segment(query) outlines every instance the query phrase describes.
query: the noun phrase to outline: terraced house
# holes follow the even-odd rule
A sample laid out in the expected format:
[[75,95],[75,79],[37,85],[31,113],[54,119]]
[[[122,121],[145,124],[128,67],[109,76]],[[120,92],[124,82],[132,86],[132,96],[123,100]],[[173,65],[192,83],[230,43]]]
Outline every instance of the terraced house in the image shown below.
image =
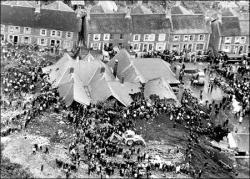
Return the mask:
[[170,48],[171,52],[173,50],[179,52],[195,52],[196,54],[201,53],[202,53],[208,49],[209,39],[210,39],[211,29],[210,22],[206,20],[204,14],[194,14],[193,12],[186,9],[180,5],[177,4],[171,8],[171,20],[173,29],[172,29],[170,37]]
[[105,12],[101,6],[95,6],[91,9],[86,22],[86,42],[87,46],[96,50],[100,50],[103,49],[104,45],[111,44],[114,46],[122,46],[128,49],[132,49],[137,53],[156,50],[158,51],[162,51],[166,49],[175,50],[179,52],[186,50],[193,52],[203,52],[207,50],[211,30],[210,23],[205,20],[205,16],[202,14],[197,14],[191,13],[183,7],[177,5],[165,11],[165,13],[154,13],[142,4],[137,4],[130,9],[126,9],[115,11]]
[[212,23],[212,32],[210,45],[214,50],[227,52],[229,54],[234,54],[235,58],[238,55],[250,53],[249,38],[249,14],[247,13],[240,16],[236,16],[234,13],[229,10],[225,10],[227,11],[222,12],[221,16],[217,20]]
[[125,17],[127,15],[124,13],[102,13],[90,11],[90,13],[86,19],[85,34],[85,39],[86,39],[85,43],[88,48],[92,48],[94,50],[102,50],[106,44],[107,47],[110,46],[128,47],[128,42],[130,38],[130,24],[129,19]]
[[23,43],[28,44],[36,44],[42,47],[49,47],[53,48],[71,50],[78,42],[79,23],[76,15],[73,10],[61,1],[57,1],[47,5],[41,4],[41,1],[10,1],[6,2],[2,2],[1,7],[1,40],[11,42],[17,44]]
[[170,18],[165,15],[167,14],[159,14],[137,13],[133,12],[135,13],[131,13],[131,24],[132,28],[131,31],[132,31],[130,44],[135,52],[146,52],[155,50],[160,51],[162,51],[168,48],[168,45],[171,28],[171,23]]

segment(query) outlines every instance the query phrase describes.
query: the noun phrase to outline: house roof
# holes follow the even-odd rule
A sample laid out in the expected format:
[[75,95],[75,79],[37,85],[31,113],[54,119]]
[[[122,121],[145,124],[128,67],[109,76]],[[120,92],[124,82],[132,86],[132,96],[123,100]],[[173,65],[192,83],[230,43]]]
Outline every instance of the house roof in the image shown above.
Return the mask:
[[131,14],[152,14],[152,11],[148,8],[143,5],[138,5],[134,7],[131,9]]
[[241,35],[248,36],[250,35],[249,30],[249,20],[240,20],[239,23],[240,23]]
[[237,36],[241,34],[240,24],[239,22],[239,18],[237,17],[233,17],[230,16],[226,17],[222,17],[221,19],[221,23],[219,23],[219,31],[221,36]]
[[184,34],[201,33],[208,33],[210,32],[208,28],[206,23],[205,16],[203,15],[199,15],[195,14],[197,15],[173,15],[171,16],[172,20],[173,29],[174,33],[179,34]]
[[43,9],[55,10],[64,11],[70,12],[74,12],[72,8],[71,8],[67,5],[61,1],[56,1],[49,4],[45,5],[42,6]]
[[234,16],[233,12],[228,8],[224,8],[221,10],[221,14],[223,17]]
[[113,14],[90,14],[90,19],[88,22],[88,31],[91,33],[127,33],[131,32],[131,23],[129,19],[125,18],[126,13],[117,14],[111,13]]
[[79,31],[78,26],[78,20],[75,13],[74,12],[70,12],[55,10],[42,9],[41,8],[40,13],[35,14],[35,8],[33,8],[17,6],[1,5],[1,23],[3,24],[20,26],[36,28],[54,29],[55,30],[68,31],[77,32]]
[[148,15],[148,14],[135,15],[131,14],[132,22],[132,32],[135,33],[166,33],[170,31],[171,29],[171,23],[169,18],[168,17],[167,19],[165,14],[152,14]]
[[171,72],[170,66],[168,63],[160,59],[156,58],[138,58],[134,59],[130,57],[130,56],[126,50],[120,50],[118,53],[108,64],[113,70],[115,63],[116,58],[118,60],[117,75],[120,80],[123,76],[126,82],[130,82],[134,83],[139,82],[145,83],[150,80],[155,78],[164,77],[168,83],[179,83],[172,71]]
[[158,78],[150,80],[145,84],[145,88],[144,93],[145,98],[150,98],[150,96],[156,94],[160,99],[164,99],[164,98],[168,99],[172,99],[176,101],[178,101],[176,96],[170,86],[165,80],[164,78]]
[[171,14],[175,15],[173,14],[177,15],[178,13],[179,15],[182,14],[187,14],[185,15],[189,14],[193,14],[193,12],[187,9],[181,5],[178,5],[171,7]]

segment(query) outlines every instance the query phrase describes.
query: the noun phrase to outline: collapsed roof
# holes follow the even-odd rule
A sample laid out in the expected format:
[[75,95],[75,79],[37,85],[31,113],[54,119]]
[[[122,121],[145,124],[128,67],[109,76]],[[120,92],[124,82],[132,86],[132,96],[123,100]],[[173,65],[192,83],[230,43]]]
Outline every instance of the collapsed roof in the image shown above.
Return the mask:
[[68,106],[74,101],[78,102],[84,105],[88,105],[91,103],[95,103],[106,100],[111,96],[115,98],[125,106],[129,106],[133,99],[128,95],[134,93],[127,84],[121,84],[113,75],[109,67],[102,62],[93,58],[93,56],[89,54],[82,60],[75,60],[70,57],[66,52],[63,57],[59,61],[53,65],[44,68],[42,72],[49,73],[49,81],[51,82],[53,87],[57,87],[60,95]]
[[137,82],[146,83],[150,80],[157,78],[163,77],[166,82],[170,84],[179,84],[180,82],[176,79],[175,75],[170,68],[170,64],[158,58],[131,58],[127,51],[126,50],[122,50],[108,63],[108,67],[109,66],[113,69],[115,64],[115,60],[118,60],[117,75],[117,77],[121,79],[124,78],[124,81],[130,82],[137,83]]
[[[175,77],[170,68],[169,64],[160,59],[131,59],[127,51],[121,50],[109,64],[107,65],[100,61],[95,59],[90,53],[83,60],[73,59],[66,53],[64,55],[58,62],[53,65],[43,68],[43,72],[48,73],[49,75],[49,81],[55,89],[57,87],[60,95],[64,100],[67,106],[71,105],[74,100],[84,105],[88,105],[91,103],[95,104],[100,101],[104,101],[112,97],[116,99],[125,106],[129,106],[132,101],[130,94],[132,94],[140,92],[141,83],[146,83],[144,96],[147,98],[154,94],[158,95],[162,99],[172,99],[177,100],[169,84],[170,83],[180,83]],[[115,64],[114,59],[118,59],[117,70],[117,78],[113,75],[112,70]]]

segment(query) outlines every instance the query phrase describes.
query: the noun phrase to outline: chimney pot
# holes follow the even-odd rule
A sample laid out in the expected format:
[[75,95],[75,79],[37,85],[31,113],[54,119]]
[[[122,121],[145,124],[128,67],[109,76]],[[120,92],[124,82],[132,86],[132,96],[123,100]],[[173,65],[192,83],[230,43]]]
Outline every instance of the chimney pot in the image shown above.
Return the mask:
[[118,62],[117,58],[115,61],[115,63],[113,73],[113,74],[116,79],[117,74]]

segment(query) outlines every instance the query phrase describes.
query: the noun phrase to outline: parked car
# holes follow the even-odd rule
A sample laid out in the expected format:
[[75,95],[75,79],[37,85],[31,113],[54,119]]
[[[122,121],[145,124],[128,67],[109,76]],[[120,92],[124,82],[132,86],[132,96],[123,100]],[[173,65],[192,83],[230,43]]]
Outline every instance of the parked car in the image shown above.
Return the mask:
[[196,85],[204,85],[205,83],[205,75],[204,71],[200,70],[199,69],[197,76],[198,74],[198,78],[192,82]]

